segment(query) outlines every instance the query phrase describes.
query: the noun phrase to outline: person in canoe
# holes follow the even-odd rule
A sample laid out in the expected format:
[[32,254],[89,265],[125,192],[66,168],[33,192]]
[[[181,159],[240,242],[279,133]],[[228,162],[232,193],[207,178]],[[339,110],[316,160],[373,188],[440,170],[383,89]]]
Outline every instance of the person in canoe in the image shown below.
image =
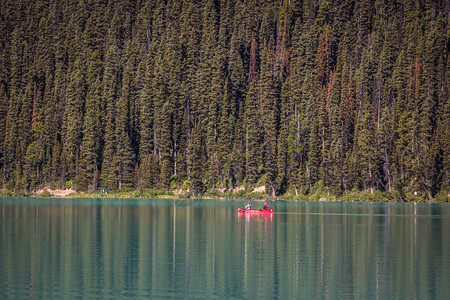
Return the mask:
[[250,202],[248,202],[245,208],[247,210],[251,210],[251,206]]
[[266,201],[263,206],[260,210],[268,210],[268,206]]

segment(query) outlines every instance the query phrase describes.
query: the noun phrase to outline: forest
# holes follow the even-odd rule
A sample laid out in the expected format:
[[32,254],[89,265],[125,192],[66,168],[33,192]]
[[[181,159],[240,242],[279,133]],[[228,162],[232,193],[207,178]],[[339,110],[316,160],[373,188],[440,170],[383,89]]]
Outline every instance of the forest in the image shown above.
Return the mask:
[[450,192],[450,66],[449,62],[450,32],[449,28],[450,4],[445,0],[161,0],[0,0],[0,176],[3,190],[19,195],[44,187],[74,187],[81,191],[109,190],[184,189],[200,193],[264,186],[268,196],[300,197],[318,189],[337,197],[355,192],[380,193],[401,201],[409,201],[415,193],[427,200],[439,198],[448,200]]

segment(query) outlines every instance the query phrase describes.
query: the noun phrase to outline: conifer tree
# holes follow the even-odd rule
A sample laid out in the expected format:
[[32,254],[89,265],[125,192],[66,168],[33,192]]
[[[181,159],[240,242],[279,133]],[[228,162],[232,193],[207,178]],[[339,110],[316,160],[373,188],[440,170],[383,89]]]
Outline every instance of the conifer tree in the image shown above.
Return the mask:
[[320,149],[319,130],[318,126],[317,121],[313,121],[310,132],[309,131],[308,143],[309,149],[308,153],[307,174],[306,176],[310,187],[316,183],[319,179],[319,169],[321,161]]
[[154,111],[151,87],[151,77],[150,70],[151,66],[149,62],[147,64],[143,81],[143,87],[140,93],[139,100],[140,113],[139,116],[140,132],[139,155],[139,160],[144,159],[149,156],[154,154]]
[[450,186],[450,133],[448,129],[450,125],[450,101],[447,101],[444,107],[444,111],[442,114],[441,121],[437,124],[442,125],[439,128],[437,137],[441,144],[440,146],[442,158],[441,172],[438,172],[439,176],[435,183],[436,184],[441,181],[442,185],[441,190],[448,193]]
[[132,100],[133,95],[132,72],[132,62],[128,60],[123,76],[123,82],[121,96],[118,100],[116,106],[116,128],[115,132],[116,140],[116,151],[113,159],[115,180],[119,189],[132,187],[133,183],[134,158],[134,154],[132,150],[130,134],[130,103]]
[[361,181],[364,189],[369,189],[372,194],[378,186],[379,178],[379,168],[380,156],[378,152],[377,137],[376,128],[373,115],[373,108],[367,97],[366,98],[364,104],[362,115],[358,119],[356,128],[357,134],[356,132],[357,139],[355,142],[355,146],[357,150],[358,162]]
[[291,110],[292,104],[291,100],[292,94],[292,77],[288,77],[283,85],[280,96],[280,112],[279,133],[277,136],[277,183],[277,188],[278,192],[284,194],[288,188],[288,178],[292,177],[290,166],[288,146],[293,142],[290,136],[290,132],[292,116],[292,112]]
[[238,29],[235,28],[231,36],[230,47],[228,59],[228,85],[230,93],[230,97],[235,101],[237,106],[239,107],[244,104],[244,99],[246,95],[247,89],[250,90],[251,82],[246,89],[246,80],[243,60],[240,53],[241,42]]
[[333,79],[331,83],[331,87],[329,103],[330,107],[329,109],[330,143],[330,160],[328,163],[330,169],[329,173],[330,173],[329,185],[333,192],[339,195],[341,193],[343,186],[342,178],[343,178],[342,170],[343,166],[343,156],[344,158],[342,138],[343,125],[341,105],[342,97],[341,98],[342,86],[341,82],[342,80],[341,69],[336,69],[336,71],[333,75]]
[[247,143],[246,136],[245,116],[245,109],[243,103],[240,104],[242,105],[238,105],[236,114],[237,116],[236,121],[236,125],[234,131],[234,139],[233,148],[231,153],[232,169],[232,173],[230,176],[231,183],[231,187],[234,187],[234,185],[240,185],[244,182],[246,175],[247,160],[246,141]]
[[64,150],[66,162],[66,175],[68,179],[75,179],[79,172],[80,147],[82,142],[82,134],[84,110],[85,103],[86,91],[84,72],[81,65],[81,58],[79,58],[73,69],[70,72],[69,82],[66,91],[65,100],[66,98],[66,109],[64,115]]
[[258,99],[257,82],[255,81],[250,86],[245,102],[244,130],[245,150],[245,177],[249,185],[255,184],[259,175],[259,167],[261,162],[260,151],[260,141],[261,137],[260,124],[260,113],[258,107]]
[[43,163],[44,163],[45,155],[44,135],[43,126],[41,122],[35,122],[33,125],[33,132],[32,141],[27,148],[26,156],[25,160],[26,160],[24,168],[25,168],[25,176],[27,182],[25,187],[36,187],[41,180]]
[[217,150],[220,178],[221,188],[228,187],[227,184],[233,175],[233,165],[232,156],[233,142],[235,137],[236,119],[235,114],[231,100],[229,96],[227,86],[227,82],[225,82],[224,94],[221,100],[220,105],[221,108],[220,113],[220,119],[218,129],[219,132],[217,142]]
[[264,169],[263,171],[267,178],[267,190],[272,190],[272,196],[275,196],[275,190],[274,186],[277,174],[276,173],[276,169],[277,145],[276,145],[278,130],[279,107],[277,100],[279,96],[274,80],[272,71],[273,69],[273,61],[269,53],[269,45],[271,42],[264,44],[261,57],[261,67],[259,85],[260,121],[261,121],[260,126],[262,133],[262,145],[261,145]]
[[[0,141],[3,141],[0,145],[0,168],[3,169],[4,149],[3,144],[5,140],[6,136],[6,119],[8,111],[8,99],[6,87],[6,82],[0,85]],[[1,177],[4,174],[0,174]]]
[[98,51],[94,50],[87,71],[87,90],[84,121],[83,124],[83,136],[80,159],[81,169],[79,180],[80,188],[85,188],[92,190],[98,186],[100,177],[101,157],[103,130],[102,124],[103,114],[101,103],[103,89],[102,80],[102,74],[103,70]]
[[204,190],[204,186],[202,177],[203,170],[205,165],[202,157],[204,157],[204,143],[202,140],[201,131],[197,131],[199,124],[193,130],[192,137],[192,141],[190,144],[190,152],[189,150],[190,156],[188,157],[189,177],[191,184],[191,191],[194,195],[197,194],[202,194]]
[[219,178],[220,168],[217,150],[219,103],[223,96],[223,81],[220,63],[220,56],[216,54],[218,44],[217,40],[218,26],[218,17],[214,1],[208,1],[205,6],[203,12],[203,25],[202,36],[200,46],[200,56],[199,75],[200,81],[197,88],[204,90],[200,93],[203,94],[206,113],[205,117],[207,118],[206,129],[206,140],[207,158],[209,161],[209,178],[210,186],[214,188]]
[[351,148],[353,141],[354,128],[356,119],[357,111],[357,107],[355,89],[353,79],[353,72],[351,68],[343,70],[349,72],[347,85],[344,91],[344,97],[342,101],[342,113],[344,125],[343,128],[343,142],[344,152],[348,152]]
[[410,90],[407,85],[408,81],[408,77],[406,71],[407,67],[406,66],[404,51],[402,51],[394,68],[393,80],[396,84],[394,92],[396,99],[395,132],[395,136],[394,140],[395,146],[393,154],[394,179],[393,183],[396,190],[400,193],[400,198],[404,201],[408,200],[405,191],[405,187],[409,187],[408,181],[411,168],[411,164],[413,161],[410,144],[412,139],[411,132],[413,128],[412,123],[414,120],[411,115],[413,108],[413,101],[408,101],[406,90]]
[[25,84],[24,76],[25,64],[26,45],[23,44],[23,32],[19,26],[12,33],[11,49],[10,50],[11,55],[9,65],[10,65],[9,94],[6,119],[5,124],[4,155],[3,160],[3,186],[9,181],[13,182],[15,178],[13,174],[15,169],[20,167],[19,158],[20,160],[19,145],[20,138],[19,135],[20,131],[19,124],[19,116],[21,101]]
[[102,108],[104,111],[105,118],[103,122],[104,130],[104,145],[102,155],[101,186],[108,188],[117,188],[114,176],[114,158],[116,150],[116,104],[119,94],[118,88],[121,87],[121,81],[122,73],[119,64],[121,60],[120,49],[115,45],[111,45],[106,54],[104,66],[103,83],[103,87]]
[[382,168],[383,172],[380,176],[382,175],[381,182],[383,186],[383,190],[387,190],[390,194],[393,190],[393,161],[394,141],[394,137],[392,134],[395,125],[393,115],[393,108],[386,105],[383,109],[381,113],[381,118],[379,132],[379,146],[382,150]]

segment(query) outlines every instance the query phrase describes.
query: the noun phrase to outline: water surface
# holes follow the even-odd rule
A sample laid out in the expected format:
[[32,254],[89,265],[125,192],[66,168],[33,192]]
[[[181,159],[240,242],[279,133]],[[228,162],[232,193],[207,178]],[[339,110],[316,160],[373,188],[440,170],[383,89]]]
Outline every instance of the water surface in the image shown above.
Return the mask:
[[[277,212],[271,216],[238,216],[237,208],[245,202],[220,200],[63,199],[15,198],[0,198],[0,299],[98,298],[111,299],[186,299],[363,299],[446,299],[450,292],[450,205],[426,204],[279,201],[268,203]],[[253,206],[262,206],[262,202],[255,202]]]

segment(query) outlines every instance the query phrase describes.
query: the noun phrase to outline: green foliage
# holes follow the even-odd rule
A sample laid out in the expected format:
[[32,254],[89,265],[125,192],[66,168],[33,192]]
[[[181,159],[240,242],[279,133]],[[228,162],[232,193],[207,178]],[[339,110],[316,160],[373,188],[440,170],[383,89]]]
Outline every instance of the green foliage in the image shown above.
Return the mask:
[[409,201],[414,190],[428,200],[443,196],[450,185],[448,128],[450,118],[449,83],[447,3],[441,0],[423,4],[419,9],[414,1],[390,4],[385,1],[207,1],[124,1],[119,5],[110,5],[104,1],[53,1],[35,1],[21,6],[12,1],[2,2],[2,34],[0,40],[0,162],[4,189],[17,192],[69,181],[79,189],[95,194],[100,186],[122,193],[139,196],[147,190],[182,189],[195,195],[228,196],[216,190],[244,185],[247,190],[236,196],[249,198],[254,185],[264,185],[271,195],[283,193],[286,197],[315,199],[339,197],[373,199],[389,194],[393,200]]
[[191,192],[182,192],[184,193],[180,193],[176,196],[180,199],[185,199],[192,198],[194,194]]
[[184,180],[186,181],[183,181],[182,185],[182,189],[184,190],[188,190],[189,191],[192,186],[192,181],[188,180]]
[[174,196],[174,193],[170,191],[164,190],[155,190],[147,189],[143,191],[142,197],[147,198],[155,198],[169,196]]
[[203,196],[203,197],[208,198],[223,198],[228,199],[230,197],[230,193],[224,192],[218,191],[220,190],[213,189],[209,189]]
[[28,196],[31,194],[25,189],[19,189],[14,191],[14,196]]
[[45,190],[45,191],[42,192],[38,195],[41,197],[53,197],[54,195],[50,192]]
[[373,194],[369,191],[355,191],[345,194],[341,197],[339,198],[340,200],[349,201],[357,201],[378,202],[385,202],[391,200],[388,196],[387,194],[377,190]]
[[11,190],[3,188],[4,189],[0,189],[0,196],[3,197],[8,197],[13,196],[13,192]]
[[434,200],[437,202],[450,202],[450,197],[448,193],[443,192],[436,195]]
[[172,175],[170,178],[169,182],[170,188],[170,189],[175,190],[173,189],[177,189],[178,185],[177,186],[176,176]]
[[238,199],[258,199],[265,198],[268,196],[262,193],[250,192],[249,192],[245,190],[239,190],[232,195],[233,198]]
[[11,179],[7,181],[4,185],[4,189],[7,190],[12,191],[14,188],[14,181]]
[[71,180],[69,180],[65,182],[65,187],[69,189],[73,186],[73,181]]

